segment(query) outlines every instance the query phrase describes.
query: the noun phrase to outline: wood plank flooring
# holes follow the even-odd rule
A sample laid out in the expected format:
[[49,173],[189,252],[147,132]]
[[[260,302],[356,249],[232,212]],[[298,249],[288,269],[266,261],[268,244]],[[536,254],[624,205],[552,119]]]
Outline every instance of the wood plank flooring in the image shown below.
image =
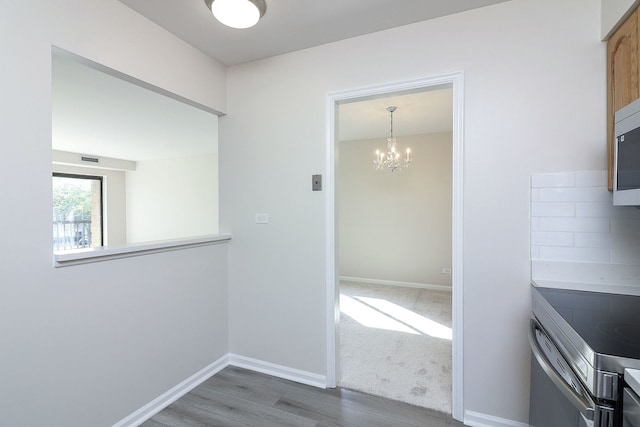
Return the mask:
[[344,389],[320,389],[235,367],[227,367],[142,424],[143,427],[341,427],[463,427],[448,415],[403,403]]

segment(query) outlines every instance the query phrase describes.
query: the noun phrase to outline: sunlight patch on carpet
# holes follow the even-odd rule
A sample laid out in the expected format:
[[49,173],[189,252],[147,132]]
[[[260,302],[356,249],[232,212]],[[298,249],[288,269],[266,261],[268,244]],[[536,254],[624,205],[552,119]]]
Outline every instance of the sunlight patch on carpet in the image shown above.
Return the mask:
[[340,295],[340,310],[344,313],[363,326],[413,334],[425,334],[435,338],[439,338],[452,341],[452,329],[448,327],[389,301],[384,299],[358,296],[351,297],[344,295]]
[[419,332],[381,312],[380,312],[365,304],[351,297],[344,295],[340,295],[340,310],[345,314],[360,324],[367,327],[414,334],[418,334]]

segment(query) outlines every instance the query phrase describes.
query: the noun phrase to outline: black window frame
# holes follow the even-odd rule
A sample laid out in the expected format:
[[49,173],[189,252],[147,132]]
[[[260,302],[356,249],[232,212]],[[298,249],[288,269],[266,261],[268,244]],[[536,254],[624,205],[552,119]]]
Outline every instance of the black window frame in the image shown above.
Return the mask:
[[79,179],[89,179],[96,180],[100,182],[100,242],[100,247],[104,246],[104,183],[104,177],[99,175],[93,175],[73,173],[53,172],[52,177],[68,178]]

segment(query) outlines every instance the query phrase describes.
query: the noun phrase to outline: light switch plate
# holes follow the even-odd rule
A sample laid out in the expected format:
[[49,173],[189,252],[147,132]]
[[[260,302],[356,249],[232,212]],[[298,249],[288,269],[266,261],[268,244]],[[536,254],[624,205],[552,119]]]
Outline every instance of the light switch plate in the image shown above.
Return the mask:
[[312,175],[312,191],[322,191],[322,175]]
[[269,215],[266,213],[259,213],[255,214],[255,223],[258,224],[268,224],[269,222]]

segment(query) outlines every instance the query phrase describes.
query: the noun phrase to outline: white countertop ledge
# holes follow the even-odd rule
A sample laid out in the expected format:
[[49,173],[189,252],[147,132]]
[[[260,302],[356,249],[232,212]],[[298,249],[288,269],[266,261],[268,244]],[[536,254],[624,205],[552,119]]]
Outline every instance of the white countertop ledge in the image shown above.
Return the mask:
[[113,259],[130,257],[162,252],[186,249],[196,247],[224,243],[228,242],[233,237],[229,234],[216,234],[196,237],[137,243],[124,245],[110,246],[83,249],[64,251],[54,253],[54,267],[60,267],[97,262]]
[[583,282],[572,282],[548,280],[533,279],[532,282],[535,286],[549,288],[554,288],[585,291],[617,294],[630,295],[635,295],[640,296],[640,287],[636,285],[624,284],[591,283]]

